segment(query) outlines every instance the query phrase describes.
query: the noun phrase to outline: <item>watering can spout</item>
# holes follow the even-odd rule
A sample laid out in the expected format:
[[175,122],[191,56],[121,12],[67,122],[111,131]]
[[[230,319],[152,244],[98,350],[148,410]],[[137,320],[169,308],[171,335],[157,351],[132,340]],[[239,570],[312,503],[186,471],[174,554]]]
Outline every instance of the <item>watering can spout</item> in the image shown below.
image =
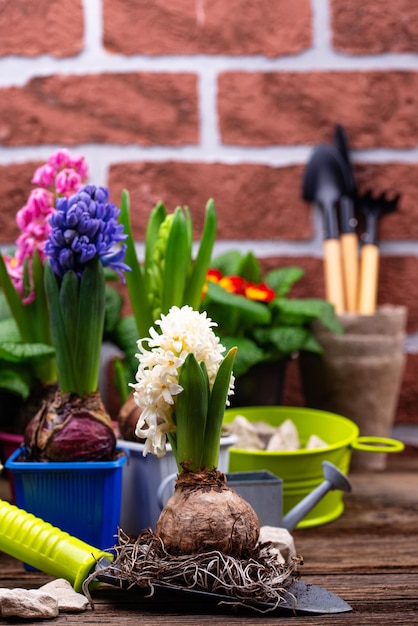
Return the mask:
[[285,515],[282,521],[282,527],[291,532],[297,525],[322,498],[331,490],[340,490],[346,492],[351,492],[351,484],[347,477],[334,465],[327,461],[323,461],[322,465],[324,478],[325,480],[301,501],[290,511]]

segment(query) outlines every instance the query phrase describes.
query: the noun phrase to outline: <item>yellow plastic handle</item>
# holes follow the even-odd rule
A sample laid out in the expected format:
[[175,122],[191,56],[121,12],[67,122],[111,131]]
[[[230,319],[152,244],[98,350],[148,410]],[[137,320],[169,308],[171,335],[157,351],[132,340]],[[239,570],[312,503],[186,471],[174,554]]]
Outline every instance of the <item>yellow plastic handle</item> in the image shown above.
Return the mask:
[[25,511],[5,501],[0,500],[0,550],[39,569],[44,572],[58,578],[64,578],[70,582],[76,591],[81,591],[83,582],[101,558],[113,559],[111,554],[98,549],[78,539]]
[[389,453],[394,453],[403,451],[405,447],[404,443],[396,439],[373,436],[362,436],[357,438],[357,440],[351,444],[351,447],[356,450],[367,452],[382,453],[380,452]]

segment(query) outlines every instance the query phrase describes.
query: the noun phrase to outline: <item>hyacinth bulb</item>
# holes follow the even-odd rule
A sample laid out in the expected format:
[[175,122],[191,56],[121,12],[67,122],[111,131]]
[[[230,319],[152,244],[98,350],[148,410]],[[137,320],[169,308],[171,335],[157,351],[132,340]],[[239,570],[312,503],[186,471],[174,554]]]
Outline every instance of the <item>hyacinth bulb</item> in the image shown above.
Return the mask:
[[175,555],[193,554],[215,550],[236,557],[247,557],[254,549],[259,537],[260,526],[257,514],[248,502],[227,485],[225,475],[216,470],[195,472],[183,471],[177,478],[174,495],[169,498],[161,513],[156,526],[156,533],[168,553]]
[[99,393],[90,394],[83,398],[75,394],[63,393],[58,389],[52,401],[44,403],[28,425],[25,431],[25,443],[28,460],[68,462],[111,460],[115,452],[116,438],[111,420],[102,403]]

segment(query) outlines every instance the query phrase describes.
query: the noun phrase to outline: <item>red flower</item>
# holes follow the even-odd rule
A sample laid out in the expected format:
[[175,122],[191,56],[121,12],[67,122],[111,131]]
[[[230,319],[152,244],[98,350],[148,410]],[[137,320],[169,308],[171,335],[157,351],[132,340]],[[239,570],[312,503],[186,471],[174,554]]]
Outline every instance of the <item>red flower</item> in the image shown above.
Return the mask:
[[228,292],[240,295],[245,295],[246,282],[243,278],[239,276],[232,275],[230,276],[223,276],[219,281],[219,285],[224,288]]
[[230,293],[242,296],[254,301],[269,302],[273,300],[276,296],[276,292],[272,289],[264,282],[257,284],[247,281],[243,278],[237,275],[223,276],[220,270],[212,268],[207,271],[207,280],[204,286],[202,297],[206,296],[207,290],[207,283],[210,281],[218,284],[224,289]]
[[207,281],[218,283],[222,277],[222,272],[219,270],[213,268],[209,268],[207,272],[206,277]]
[[248,282],[245,288],[245,295],[248,299],[265,302],[269,302],[273,300],[276,295],[274,290],[264,283],[256,284]]

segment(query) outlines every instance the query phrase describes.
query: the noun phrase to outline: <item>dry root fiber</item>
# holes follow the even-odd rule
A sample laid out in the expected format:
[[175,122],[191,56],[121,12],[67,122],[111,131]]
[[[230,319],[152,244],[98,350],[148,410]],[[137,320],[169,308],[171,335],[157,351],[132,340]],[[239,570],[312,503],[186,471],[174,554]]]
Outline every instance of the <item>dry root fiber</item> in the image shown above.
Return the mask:
[[[258,544],[246,559],[239,559],[216,550],[194,554],[174,556],[166,551],[162,541],[149,529],[144,531],[135,542],[121,531],[114,562],[102,572],[120,580],[121,586],[129,588],[137,586],[143,589],[149,589],[149,596],[153,595],[155,583],[172,588],[191,589],[198,591],[211,592],[225,596],[224,604],[234,606],[248,606],[261,612],[273,611],[285,603],[296,607],[296,600],[288,590],[294,579],[298,577],[298,567],[303,560],[299,557],[294,557],[284,564],[279,561],[270,543]],[[83,592],[88,596],[88,586],[94,577],[94,573],[84,583]]]

